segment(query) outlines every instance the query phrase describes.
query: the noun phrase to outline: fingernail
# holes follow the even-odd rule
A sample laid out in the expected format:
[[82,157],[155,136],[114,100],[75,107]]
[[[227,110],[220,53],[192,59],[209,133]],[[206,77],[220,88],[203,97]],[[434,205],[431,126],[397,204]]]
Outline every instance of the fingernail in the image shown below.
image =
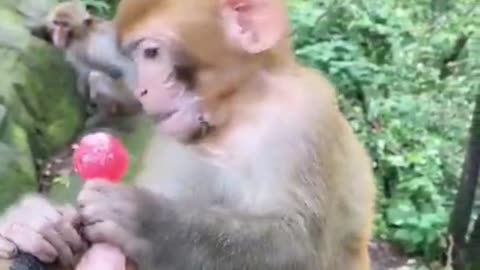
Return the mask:
[[56,261],[56,260],[55,256],[51,256],[46,254],[41,254],[43,255],[37,255],[36,257],[41,261],[45,263],[52,263]]

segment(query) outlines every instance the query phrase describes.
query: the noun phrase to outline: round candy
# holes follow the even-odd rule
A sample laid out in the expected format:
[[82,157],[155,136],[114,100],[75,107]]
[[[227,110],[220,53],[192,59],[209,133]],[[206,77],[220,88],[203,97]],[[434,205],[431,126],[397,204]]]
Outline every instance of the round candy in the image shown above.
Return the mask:
[[102,178],[114,182],[119,182],[125,174],[127,172],[129,160],[127,151],[121,142],[111,135],[105,133],[100,132],[96,133],[90,134],[82,138],[78,145],[74,146],[73,161],[74,168],[81,178],[87,181],[96,178]]

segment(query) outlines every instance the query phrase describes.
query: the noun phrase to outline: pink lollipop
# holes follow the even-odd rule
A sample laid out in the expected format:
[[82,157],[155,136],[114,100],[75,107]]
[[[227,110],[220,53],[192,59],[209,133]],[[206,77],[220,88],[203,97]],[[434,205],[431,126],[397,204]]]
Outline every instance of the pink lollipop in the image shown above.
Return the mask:
[[80,177],[86,181],[96,178],[101,178],[117,184],[121,180],[127,171],[129,162],[128,153],[126,149],[120,141],[111,135],[106,133],[99,132],[87,135],[80,140],[79,144],[75,146],[75,150],[73,156],[73,163],[75,171]]

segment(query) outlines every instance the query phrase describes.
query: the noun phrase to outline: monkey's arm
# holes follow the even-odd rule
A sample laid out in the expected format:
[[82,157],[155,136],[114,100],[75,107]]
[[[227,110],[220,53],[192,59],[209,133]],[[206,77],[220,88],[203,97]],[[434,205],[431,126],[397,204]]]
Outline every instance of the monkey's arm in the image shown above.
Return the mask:
[[260,269],[264,270],[271,269],[314,269],[314,248],[312,244],[312,237],[304,224],[309,223],[299,215],[289,215],[255,216],[227,209],[217,208],[204,208],[193,205],[180,205],[176,202],[146,192],[139,197],[143,198],[142,209],[156,209],[155,212],[149,211],[142,211],[143,215],[139,217],[144,227],[139,230],[148,246],[127,251],[139,265],[141,269],[158,269],[164,267],[168,269]]
[[105,73],[114,79],[118,79],[123,77],[124,75],[123,66],[121,65],[125,65],[122,61],[118,60],[118,55],[115,59],[115,57],[100,56],[100,55],[96,58],[92,58],[95,60],[85,60],[93,69],[101,71]]
[[288,270],[299,269],[306,270],[315,269],[315,250],[313,242],[318,235],[317,231],[310,230],[313,222],[305,217],[313,217],[313,213],[300,213],[292,214],[294,207],[286,207],[289,212],[260,216],[225,208],[212,208],[195,202],[186,204],[184,201],[172,200],[155,193],[140,188],[114,184],[103,181],[91,181],[86,183],[78,198],[81,215],[85,226],[83,230],[85,237],[93,243],[106,242],[120,247],[127,256],[138,264],[140,269],[181,269],[185,270],[214,269]]
[[33,26],[29,26],[30,32],[32,35],[36,37],[46,41],[46,42],[51,43],[52,41],[49,33],[48,32],[47,27],[43,25],[31,25]]
[[98,34],[93,37],[89,44],[86,44],[87,57],[82,60],[91,68],[107,74],[114,79],[118,79],[127,75],[125,73],[129,72],[129,66],[134,63],[119,51],[115,42],[115,37],[111,35],[114,33],[112,32],[102,34]]

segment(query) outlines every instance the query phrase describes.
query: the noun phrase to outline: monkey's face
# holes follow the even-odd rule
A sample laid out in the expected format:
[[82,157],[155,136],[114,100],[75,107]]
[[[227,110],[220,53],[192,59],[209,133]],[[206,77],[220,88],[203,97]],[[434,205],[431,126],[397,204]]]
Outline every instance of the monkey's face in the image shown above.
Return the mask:
[[[282,8],[271,7],[280,14],[270,14],[269,9],[256,9],[249,5],[243,6],[244,1],[214,0],[140,1],[145,4],[141,6],[137,0],[122,0],[118,7],[115,20],[120,46],[131,55],[137,67],[137,80],[136,95],[142,104],[146,113],[153,115],[161,131],[181,139],[187,139],[199,133],[205,126],[218,128],[228,125],[229,114],[228,104],[244,89],[241,84],[259,69],[263,69],[263,54],[268,59],[269,53],[287,33],[285,24],[287,20]],[[265,24],[264,17],[273,18],[269,24]],[[278,1],[272,1],[272,5],[283,5]]]
[[190,67],[181,62],[170,41],[171,40],[148,36],[136,41],[130,52],[130,54],[136,64],[137,70],[137,85],[135,88],[135,95],[142,104],[144,111],[152,117],[158,127],[159,131],[182,141],[186,141],[197,135],[201,131],[202,125],[202,115],[197,94],[194,83],[194,77],[193,72]]
[[67,49],[72,42],[80,28],[86,29],[91,23],[91,16],[84,6],[78,1],[64,1],[57,4],[49,13],[46,19],[47,23],[46,25],[51,39],[54,46],[61,49]]
[[73,32],[72,28],[68,22],[64,20],[58,20],[56,19],[51,21],[48,26],[48,31],[51,39],[54,46],[61,49],[66,49],[69,45],[73,36]]

